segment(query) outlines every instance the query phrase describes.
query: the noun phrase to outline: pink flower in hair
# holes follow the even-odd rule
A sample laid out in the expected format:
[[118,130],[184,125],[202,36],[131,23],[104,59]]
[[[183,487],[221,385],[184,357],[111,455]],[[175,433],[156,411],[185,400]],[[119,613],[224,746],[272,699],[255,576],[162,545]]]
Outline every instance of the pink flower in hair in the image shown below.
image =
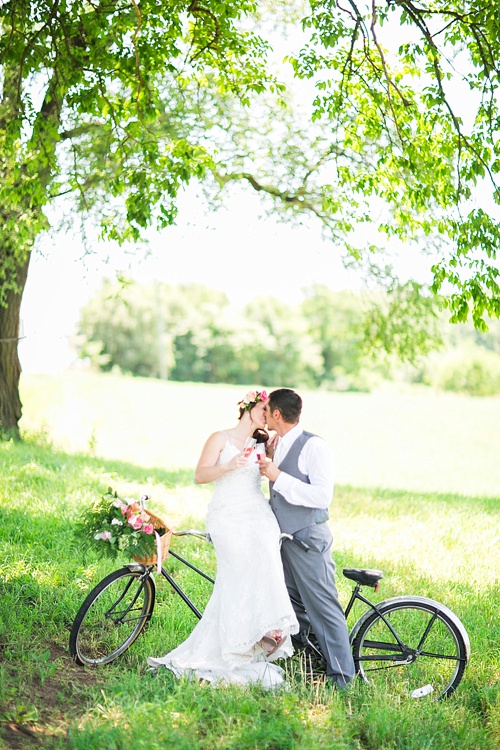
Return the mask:
[[256,404],[260,402],[265,402],[268,398],[266,390],[259,391],[257,390],[253,390],[248,392],[244,398],[238,402],[238,406],[245,411],[249,411]]

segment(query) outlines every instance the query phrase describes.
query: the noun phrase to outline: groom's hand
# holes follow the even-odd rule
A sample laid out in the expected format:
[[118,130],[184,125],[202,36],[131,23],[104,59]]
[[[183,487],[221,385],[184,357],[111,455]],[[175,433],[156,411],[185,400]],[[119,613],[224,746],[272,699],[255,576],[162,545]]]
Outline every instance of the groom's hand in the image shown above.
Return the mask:
[[258,460],[261,475],[264,476],[274,483],[282,471],[269,459],[264,457]]
[[276,433],[270,433],[270,437],[266,444],[266,455],[272,458],[279,438],[278,434]]

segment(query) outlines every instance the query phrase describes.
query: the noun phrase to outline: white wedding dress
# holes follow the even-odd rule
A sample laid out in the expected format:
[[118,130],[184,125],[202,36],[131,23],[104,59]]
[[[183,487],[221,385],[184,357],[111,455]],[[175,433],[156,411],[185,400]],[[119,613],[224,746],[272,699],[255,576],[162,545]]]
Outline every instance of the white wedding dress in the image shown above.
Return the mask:
[[[213,541],[217,555],[217,573],[213,592],[202,618],[188,638],[178,647],[163,657],[155,658],[149,657],[148,662],[152,667],[167,666],[177,677],[186,674],[220,684],[257,682],[266,687],[277,687],[283,682],[283,670],[271,662],[277,658],[291,656],[293,649],[289,636],[275,653],[268,657],[258,642],[269,631],[280,630],[285,637],[298,632],[299,627],[285,585],[279,548],[279,526],[261,488],[261,478],[254,452],[245,467],[227,473],[215,482],[215,491],[208,508],[206,527]],[[240,450],[226,437],[226,443],[219,457],[218,463],[227,463]]]

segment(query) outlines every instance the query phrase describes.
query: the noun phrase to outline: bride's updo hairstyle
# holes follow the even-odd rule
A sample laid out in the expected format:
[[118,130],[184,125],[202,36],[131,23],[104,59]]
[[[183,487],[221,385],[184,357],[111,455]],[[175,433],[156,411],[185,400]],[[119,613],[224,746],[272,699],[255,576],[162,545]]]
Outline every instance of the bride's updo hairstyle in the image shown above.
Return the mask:
[[266,402],[268,398],[267,392],[264,390],[260,391],[256,390],[253,390],[248,392],[242,400],[238,402],[239,410],[239,415],[238,419],[241,419],[246,412],[250,412],[258,402]]
[[266,443],[269,439],[269,435],[267,431],[260,428],[257,428],[252,435],[252,437],[256,440],[258,444],[262,443]]

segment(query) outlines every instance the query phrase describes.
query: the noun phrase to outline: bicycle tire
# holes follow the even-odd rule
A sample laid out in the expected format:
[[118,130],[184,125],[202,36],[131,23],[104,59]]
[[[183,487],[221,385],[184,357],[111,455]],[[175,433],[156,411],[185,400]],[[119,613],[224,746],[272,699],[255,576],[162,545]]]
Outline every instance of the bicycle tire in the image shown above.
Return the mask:
[[151,575],[143,578],[144,568],[134,568],[124,567],[106,576],[88,595],[82,604],[76,616],[71,629],[69,643],[70,654],[75,662],[80,665],[102,665],[110,663],[123,654],[139,636],[152,616],[155,600],[155,584]]
[[[369,610],[354,626],[351,636],[353,655],[357,674],[367,683],[378,686],[387,695],[418,698],[428,695],[437,700],[449,697],[456,689],[462,678],[469,658],[470,648],[467,632],[458,617],[448,608],[436,601],[423,597],[397,597],[377,604],[377,611]],[[389,626],[389,622],[399,638],[399,643]]]

